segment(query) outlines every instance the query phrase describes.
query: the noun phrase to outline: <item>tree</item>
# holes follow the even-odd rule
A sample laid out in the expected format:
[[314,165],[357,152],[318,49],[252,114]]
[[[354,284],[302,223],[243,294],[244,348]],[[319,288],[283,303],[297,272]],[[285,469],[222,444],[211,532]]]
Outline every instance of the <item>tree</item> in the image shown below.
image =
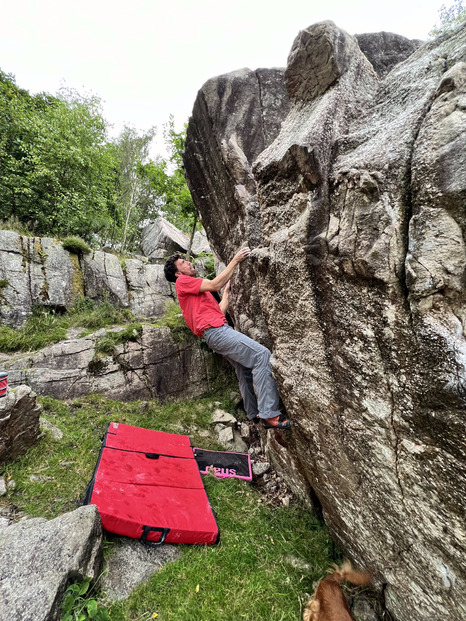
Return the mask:
[[174,126],[174,120],[172,116],[164,127],[164,139],[169,155],[168,161],[160,156],[156,160],[140,166],[140,174],[148,179],[158,199],[160,213],[176,226],[182,230],[191,234],[188,250],[189,255],[193,237],[198,223],[198,214],[187,185],[183,170],[182,154],[185,146],[187,124],[181,132],[176,132]]
[[[117,211],[121,222],[120,231],[121,236],[120,243],[121,252],[132,245],[144,221],[157,216],[159,210],[157,197],[148,178],[141,172],[143,168],[149,161],[149,149],[156,132],[156,127],[150,128],[147,132],[139,134],[137,130],[126,125],[113,145],[114,153],[118,162],[117,203]],[[116,226],[112,235],[112,246],[115,241]]]
[[457,26],[466,20],[466,9],[463,3],[463,0],[454,0],[452,4],[448,6],[444,4],[441,7],[439,11],[440,21],[438,25],[437,23],[429,33],[429,37],[436,37],[449,31],[454,29]]
[[43,93],[33,96],[17,87],[12,77],[0,71],[0,218],[5,219],[14,216],[24,224],[31,223],[38,234],[68,235],[77,234],[89,239],[96,233],[102,233],[112,224],[112,214],[115,208],[114,193],[116,173],[116,162],[107,141],[107,126],[101,112],[100,100],[95,97],[84,97],[71,90],[62,90],[57,98]]

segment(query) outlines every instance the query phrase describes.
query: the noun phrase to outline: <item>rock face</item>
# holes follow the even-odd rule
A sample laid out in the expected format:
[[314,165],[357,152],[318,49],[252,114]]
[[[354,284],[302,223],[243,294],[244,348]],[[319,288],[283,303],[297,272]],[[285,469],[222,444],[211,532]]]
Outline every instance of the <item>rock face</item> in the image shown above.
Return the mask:
[[143,326],[141,335],[116,346],[110,354],[99,354],[96,350],[99,340],[107,334],[105,329],[80,339],[73,339],[55,344],[36,353],[16,355],[3,362],[3,366],[9,373],[9,385],[13,387],[22,384],[28,384],[37,394],[50,396],[60,399],[71,399],[94,393],[99,393],[117,400],[157,399],[163,401],[177,399],[191,399],[206,393],[209,389],[212,375],[212,353],[201,348],[200,340],[187,332],[183,340],[175,341],[168,327]]
[[[384,33],[375,37],[376,51],[368,51],[366,34],[358,41],[327,21],[302,31],[293,44],[286,72],[271,69],[266,86],[257,97],[258,72],[244,70],[210,80],[199,92],[188,128],[185,162],[189,183],[211,245],[225,264],[244,242],[254,249],[250,261],[241,265],[232,287],[231,313],[238,328],[272,347],[275,377],[293,426],[290,434],[269,433],[268,455],[301,497],[317,497],[328,525],[345,552],[356,563],[371,570],[389,613],[398,621],[448,618],[457,621],[466,617],[465,530],[466,464],[464,408],[466,404],[465,280],[466,117],[464,113],[466,26],[437,42],[428,43],[406,58],[411,46],[405,41],[398,65],[393,62],[393,39]],[[260,119],[274,116],[267,133]],[[376,58],[392,56],[385,70]]]
[[99,514],[95,505],[89,505],[49,521],[42,518],[29,519],[9,526],[0,530],[0,618],[13,621],[58,621],[61,617],[61,606],[63,595],[69,582],[82,580],[87,577],[94,579],[98,578],[102,557],[102,532]]
[[8,388],[5,397],[0,399],[0,463],[12,461],[24,453],[37,442],[40,434],[40,427],[39,423],[41,408],[36,402],[36,396],[29,386],[19,384],[16,389]]

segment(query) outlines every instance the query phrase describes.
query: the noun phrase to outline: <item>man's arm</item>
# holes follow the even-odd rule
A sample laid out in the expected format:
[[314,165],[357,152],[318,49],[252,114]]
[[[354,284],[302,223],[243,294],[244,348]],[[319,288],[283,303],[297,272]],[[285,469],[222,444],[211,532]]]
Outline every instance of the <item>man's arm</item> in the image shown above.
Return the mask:
[[219,304],[220,308],[224,315],[227,311],[229,306],[229,295],[231,286],[230,282],[228,282],[225,288],[223,293],[222,298]]
[[211,291],[219,291],[227,284],[238,264],[245,260],[249,255],[251,251],[248,247],[242,249],[236,254],[232,260],[222,272],[212,280],[204,279],[203,280],[200,287],[200,292]]

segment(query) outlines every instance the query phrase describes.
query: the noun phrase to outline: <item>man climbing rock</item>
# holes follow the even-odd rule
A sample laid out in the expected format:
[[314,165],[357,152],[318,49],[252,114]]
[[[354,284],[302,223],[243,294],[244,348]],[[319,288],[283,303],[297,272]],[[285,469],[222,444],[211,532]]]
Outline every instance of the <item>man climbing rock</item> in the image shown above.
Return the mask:
[[[225,314],[228,308],[229,288],[229,281],[238,264],[245,260],[250,254],[250,248],[242,248],[222,272],[212,280],[196,278],[196,271],[191,264],[178,254],[174,254],[167,259],[164,269],[166,280],[175,283],[177,295],[184,318],[191,331],[199,337],[203,337],[210,348],[225,357],[234,367],[238,378],[247,418],[256,422],[260,420],[266,429],[287,429],[290,425],[290,421],[279,412],[279,396],[270,365],[270,350],[229,326]],[[220,305],[215,299],[211,292],[219,292],[227,284]]]

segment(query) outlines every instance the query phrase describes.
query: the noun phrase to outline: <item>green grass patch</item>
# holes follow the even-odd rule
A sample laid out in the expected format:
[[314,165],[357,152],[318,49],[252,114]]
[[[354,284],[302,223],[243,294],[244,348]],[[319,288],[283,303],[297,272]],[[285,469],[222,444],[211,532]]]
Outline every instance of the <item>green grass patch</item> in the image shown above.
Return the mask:
[[[145,584],[137,588],[126,600],[109,605],[97,591],[91,598],[109,610],[111,621],[131,621],[155,619],[159,621],[239,621],[297,621],[314,581],[321,578],[334,558],[334,548],[325,526],[305,509],[293,503],[290,507],[272,507],[254,485],[240,480],[221,480],[210,476],[202,478],[220,529],[220,544],[213,546],[180,546],[184,555],[178,560],[168,564]],[[93,395],[68,403],[45,397],[39,399],[43,406],[42,416],[63,432],[63,438],[57,441],[48,430],[41,441],[25,455],[4,467],[4,476],[15,481],[16,487],[8,490],[6,497],[0,498],[0,504],[12,504],[27,515],[53,518],[80,505],[97,462],[103,436],[110,422],[114,421],[151,429],[189,435],[193,445],[213,449],[220,449],[212,434],[206,437],[214,408],[233,411],[228,396],[230,388],[220,393],[199,400],[161,405],[154,401],[124,403]],[[75,588],[73,610],[89,603]],[[110,554],[117,538],[108,536],[105,555]]]
[[158,326],[165,326],[169,327],[173,338],[175,342],[179,342],[187,338],[192,333],[187,326],[182,314],[180,307],[176,302],[167,302],[165,315],[155,324]]
[[81,238],[77,236],[67,236],[62,242],[63,248],[69,252],[76,254],[87,254],[91,252],[90,246]]
[[36,307],[32,314],[23,327],[16,329],[5,326],[0,326],[0,352],[7,353],[19,351],[34,351],[65,339],[68,328],[75,327],[83,328],[83,335],[94,330],[116,324],[123,324],[134,321],[134,315],[126,309],[118,309],[107,301],[99,303],[94,302],[88,298],[84,298],[76,303],[75,307],[68,313],[58,313],[44,307]]

